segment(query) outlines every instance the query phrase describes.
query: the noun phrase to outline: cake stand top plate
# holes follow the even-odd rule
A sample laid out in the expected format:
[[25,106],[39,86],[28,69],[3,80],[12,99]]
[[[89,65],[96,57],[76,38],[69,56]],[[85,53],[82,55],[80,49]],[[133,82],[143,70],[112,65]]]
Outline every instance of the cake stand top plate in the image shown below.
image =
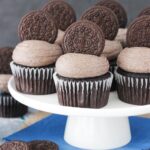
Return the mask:
[[80,108],[68,107],[59,105],[57,94],[45,95],[38,96],[32,95],[23,94],[17,91],[15,87],[14,79],[13,77],[9,80],[8,87],[8,88],[12,96],[18,101],[23,104],[35,109],[46,112],[58,114],[62,115],[73,116],[78,116],[101,117],[123,117],[140,115],[148,113],[150,113],[150,105],[143,106],[139,106],[127,104],[123,102],[122,102],[118,99],[117,94],[116,92],[112,92],[110,95],[109,102],[107,106],[103,108],[99,109]]

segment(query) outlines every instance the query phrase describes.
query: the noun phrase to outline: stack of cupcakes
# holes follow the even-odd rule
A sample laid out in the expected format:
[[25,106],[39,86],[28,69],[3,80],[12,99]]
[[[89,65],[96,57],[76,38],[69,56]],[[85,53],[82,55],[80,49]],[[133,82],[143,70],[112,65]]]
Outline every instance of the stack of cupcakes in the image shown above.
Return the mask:
[[30,94],[40,95],[51,94],[56,92],[55,86],[53,78],[53,75],[55,71],[55,63],[58,58],[62,55],[62,48],[61,48],[63,36],[64,36],[64,32],[68,26],[72,24],[76,19],[76,15],[73,9],[69,4],[64,1],[60,0],[51,0],[45,7],[38,11],[33,11],[24,16],[21,20],[18,29],[18,34],[22,42],[18,44],[14,50],[13,55],[13,62],[11,62],[11,66],[12,72],[14,76],[17,90],[23,93]]
[[116,74],[117,83],[118,87],[118,95],[121,100],[127,103],[138,105],[143,105],[150,104],[150,15],[144,15],[144,12],[148,12],[144,10],[141,14],[140,12],[140,17],[139,17],[132,22],[128,29],[127,36],[127,42],[128,48],[124,49],[120,54],[117,61],[118,67]]
[[101,28],[96,24],[90,21],[85,20],[81,20],[74,23],[66,30],[63,41],[63,51],[65,54],[58,59],[56,63],[56,72],[54,76],[55,83],[59,101],[61,105],[69,106],[73,107],[92,108],[100,108],[105,106],[108,102],[109,95],[112,81],[113,77],[112,73],[109,72],[109,63],[106,57],[101,56],[105,44],[105,40],[103,32]]
[[11,70],[9,65],[12,59],[11,58],[13,50],[13,48],[7,47],[3,48],[0,48],[0,117],[9,117],[7,118],[14,117],[20,117],[27,113],[27,107],[21,104],[14,99],[10,94],[7,87],[8,82],[12,75],[11,74]]

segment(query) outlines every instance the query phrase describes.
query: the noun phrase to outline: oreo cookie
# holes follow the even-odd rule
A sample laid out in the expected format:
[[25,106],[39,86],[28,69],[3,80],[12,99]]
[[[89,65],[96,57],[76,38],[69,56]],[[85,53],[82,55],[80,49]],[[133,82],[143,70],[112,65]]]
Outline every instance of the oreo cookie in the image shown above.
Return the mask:
[[150,49],[150,16],[142,16],[134,20],[131,24],[128,29],[127,36],[127,46],[130,47],[149,47]]
[[12,61],[12,57],[13,49],[12,47],[3,47],[5,48],[0,48],[0,74],[11,74],[10,63]]
[[30,149],[31,150],[59,150],[58,145],[53,142],[49,141],[40,141],[36,140],[38,141],[32,141],[28,143],[28,145]]
[[28,145],[26,143],[18,141],[14,141],[12,142],[8,142],[0,146],[0,150],[30,150]]
[[69,4],[62,0],[51,0],[43,9],[43,11],[47,13],[55,19],[53,20],[55,20],[58,27],[60,29],[64,31],[74,22],[76,21],[76,15],[74,10]]
[[114,40],[118,32],[119,26],[117,18],[115,14],[109,9],[105,7],[101,6],[95,6],[93,7],[92,7],[85,12],[83,14],[81,18],[83,20],[88,20],[93,22],[97,24],[102,29],[105,36],[105,39],[112,40]]
[[150,7],[148,7],[146,8],[140,12],[139,16],[138,17],[146,15],[150,15]]
[[126,11],[122,5],[118,2],[114,0],[101,0],[101,1],[96,4],[96,5],[100,6],[104,6],[110,9],[114,12],[118,19],[120,28],[125,28],[127,24],[128,18],[127,20],[127,15]]
[[63,45],[63,49],[64,53],[77,53],[88,54],[100,56],[104,48],[105,42],[104,34],[103,33],[100,27],[94,23],[90,21],[86,20],[81,20],[72,24],[66,31],[64,36]]
[[21,41],[26,40],[39,40],[46,41],[50,43],[54,43],[57,37],[58,29],[56,25],[55,26],[55,21],[47,15],[41,11],[32,11],[23,17],[19,25],[18,32],[19,36],[21,40]]

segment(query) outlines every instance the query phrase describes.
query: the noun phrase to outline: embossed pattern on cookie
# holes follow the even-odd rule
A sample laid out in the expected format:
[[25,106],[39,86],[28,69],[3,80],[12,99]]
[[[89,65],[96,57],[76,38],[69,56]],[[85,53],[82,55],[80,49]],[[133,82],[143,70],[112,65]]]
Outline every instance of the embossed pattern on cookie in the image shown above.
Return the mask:
[[140,12],[139,16],[138,17],[146,15],[150,15],[150,7],[148,7],[146,8]]
[[96,6],[92,7],[83,13],[82,17],[81,18],[81,19],[86,20],[92,21],[93,22],[97,24],[102,29],[106,39],[111,40],[113,40],[116,36],[118,32],[119,26],[117,18],[113,12],[109,9],[105,7],[101,6]]
[[149,47],[150,49],[150,16],[142,16],[134,20],[131,24],[128,29],[127,36],[127,43],[128,47]]
[[64,53],[80,53],[87,54],[96,55],[100,56],[104,48],[105,42],[104,35],[100,27],[94,23],[90,21],[85,20],[81,20],[81,21],[76,22],[71,25],[66,31],[63,42],[63,49]]
[[39,40],[46,41],[50,43],[54,43],[54,40],[55,42],[57,36],[58,30],[53,19],[48,17],[49,16],[45,14],[41,11],[32,11],[23,17],[19,25],[18,32],[19,36],[21,40],[21,41],[26,40]]
[[76,16],[75,12],[71,6],[69,4],[62,0],[51,0],[43,9],[43,11],[47,12],[48,14],[54,18],[55,21],[56,19],[56,23],[58,27],[58,28],[64,31],[74,22],[76,21]]
[[101,0],[101,1],[96,4],[96,5],[103,6],[104,6],[110,9],[114,12],[117,17],[119,22],[120,28],[125,28],[127,24],[128,18],[127,20],[127,15],[126,11],[122,5],[118,2],[114,0]]
[[4,144],[0,146],[0,150],[29,150],[29,148],[27,144],[23,142],[17,141],[12,141],[14,142],[9,142]]

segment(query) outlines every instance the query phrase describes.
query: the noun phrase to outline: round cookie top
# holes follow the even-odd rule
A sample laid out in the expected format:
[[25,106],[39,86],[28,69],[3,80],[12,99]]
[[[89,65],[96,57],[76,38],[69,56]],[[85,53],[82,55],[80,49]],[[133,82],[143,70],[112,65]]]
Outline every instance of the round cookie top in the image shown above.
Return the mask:
[[86,78],[97,77],[103,75],[107,73],[109,69],[109,63],[106,57],[102,56],[100,57],[92,55],[84,54],[80,54],[70,53],[68,54],[63,55],[57,60],[56,65],[56,72],[61,76],[71,78]]
[[14,141],[12,142],[8,142],[0,146],[0,150],[29,150],[29,148],[27,144],[23,142],[18,141]]
[[138,18],[133,21],[129,27],[127,33],[127,43],[128,47],[150,47],[150,16],[142,16]]
[[101,1],[96,4],[96,5],[103,6],[104,6],[110,9],[114,12],[118,19],[120,28],[125,28],[127,24],[128,18],[127,20],[127,15],[126,11],[122,5],[118,2],[114,0],[101,0]]
[[104,52],[103,50],[103,55],[107,57],[110,61],[111,60],[117,57],[119,54],[123,49],[121,43],[118,41],[112,41],[106,40],[105,45]]
[[122,51],[118,57],[117,64],[120,68],[128,72],[137,73],[150,73],[150,48],[142,47],[133,47],[131,48],[127,48]]
[[115,38],[118,32],[119,26],[117,18],[113,12],[109,9],[105,7],[101,6],[94,6],[92,7],[83,13],[82,17],[81,18],[81,19],[86,20],[87,20],[91,21],[95,23],[100,27],[101,27],[102,30],[105,36],[105,39],[112,40]]
[[81,20],[74,23],[66,30],[63,41],[63,49],[64,53],[79,53],[95,55],[100,56],[104,48],[105,42],[105,40],[104,35],[100,27],[94,23],[90,21],[85,20]]
[[0,48],[0,74],[11,74],[10,63],[12,60],[12,58],[13,48],[9,47],[3,47],[5,48]]
[[27,41],[24,41],[18,44],[14,50],[13,55],[13,61],[17,64],[30,67],[41,67],[46,66],[52,64],[54,64],[59,56],[62,55],[62,50],[59,45],[55,44],[51,44],[47,42],[43,41],[31,40]]
[[57,144],[53,143],[55,142],[47,141],[40,141],[36,140],[38,141],[34,141],[28,142],[28,143],[30,150],[58,150],[59,149]]
[[47,15],[48,14],[45,14],[41,11],[32,11],[23,17],[20,22],[18,29],[18,33],[21,40],[21,41],[28,40],[39,40],[46,41],[50,43],[54,43],[56,39],[58,31],[58,29],[56,25],[55,24],[54,20]]
[[150,15],[150,7],[148,7],[146,8],[140,12],[139,17],[142,16],[146,15]]
[[58,27],[60,29],[64,31],[74,22],[76,21],[76,15],[74,10],[73,9],[69,4],[62,0],[51,0],[43,9],[44,11],[54,18],[54,20],[55,20]]

